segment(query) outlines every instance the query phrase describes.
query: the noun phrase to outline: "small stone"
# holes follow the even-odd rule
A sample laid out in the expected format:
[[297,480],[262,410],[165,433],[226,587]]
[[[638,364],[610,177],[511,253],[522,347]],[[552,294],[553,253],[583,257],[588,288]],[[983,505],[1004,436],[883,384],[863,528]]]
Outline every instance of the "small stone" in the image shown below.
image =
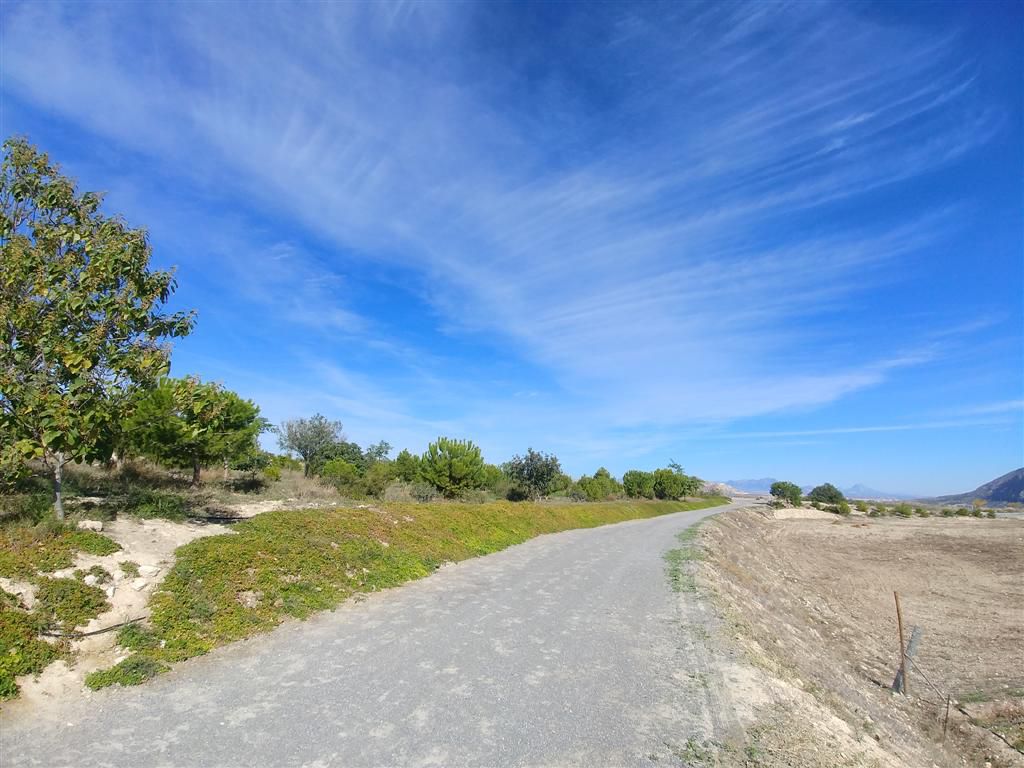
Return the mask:
[[115,582],[119,582],[125,579],[126,574],[119,569],[115,569],[112,574],[112,577]]
[[148,577],[150,578],[155,576],[162,570],[158,567],[150,565],[139,565],[139,572],[141,576]]
[[116,588],[114,585],[110,585],[103,590],[108,598],[112,598],[116,592]]
[[98,582],[97,576],[92,574],[87,574],[83,579],[84,584],[91,586],[96,586]]
[[103,530],[103,524],[101,521],[91,520],[80,520],[77,524],[78,529],[85,530],[89,530],[99,532]]
[[142,578],[137,578],[132,581],[132,587],[137,591],[141,591],[147,587],[148,583],[146,579]]

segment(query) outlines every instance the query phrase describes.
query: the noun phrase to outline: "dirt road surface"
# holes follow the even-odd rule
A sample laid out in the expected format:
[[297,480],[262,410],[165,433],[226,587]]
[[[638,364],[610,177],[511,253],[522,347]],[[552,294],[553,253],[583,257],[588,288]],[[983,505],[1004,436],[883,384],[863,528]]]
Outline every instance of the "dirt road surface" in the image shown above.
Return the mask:
[[677,533],[723,507],[541,537],[494,555],[449,566],[430,577],[196,659],[138,689],[108,690],[31,716],[0,716],[0,764],[6,767],[37,765],[109,766],[418,765],[688,765],[701,758],[706,744],[740,736],[732,696],[740,696],[731,652],[715,643],[716,618],[701,598],[670,589],[663,553],[678,546]]

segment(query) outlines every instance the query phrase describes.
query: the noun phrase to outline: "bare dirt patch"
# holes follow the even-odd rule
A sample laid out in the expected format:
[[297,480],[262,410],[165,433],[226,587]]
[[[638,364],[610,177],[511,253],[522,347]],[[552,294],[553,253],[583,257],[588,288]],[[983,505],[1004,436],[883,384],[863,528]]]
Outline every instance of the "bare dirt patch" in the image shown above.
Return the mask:
[[[1024,735],[1021,701],[1024,694],[1024,524],[1016,520],[864,518],[743,511],[719,517],[703,533],[709,551],[701,575],[715,592],[746,655],[775,679],[777,702],[759,713],[761,725],[748,728],[749,740],[739,765],[802,765],[1024,766],[1024,758],[981,725],[991,727],[1017,746]],[[899,591],[907,624],[923,628],[917,670],[910,673],[910,697],[897,696],[887,690],[899,660],[893,590]],[[947,691],[967,714],[952,708],[945,744],[941,738]]]
[[[130,620],[148,616],[148,599],[173,564],[175,549],[195,539],[229,532],[229,528],[219,525],[181,524],[163,520],[138,520],[124,518],[103,524],[103,533],[118,543],[122,549],[110,555],[98,556],[80,553],[73,567],[53,575],[70,577],[76,569],[87,570],[97,564],[113,576],[111,582],[103,584],[112,608],[77,630],[83,633],[91,633]],[[129,654],[116,646],[117,631],[110,631],[71,641],[74,658],[71,664],[61,661],[51,664],[39,675],[18,678],[20,694],[18,699],[4,704],[5,712],[20,710],[37,712],[60,701],[84,694],[84,677],[94,670],[113,665]],[[30,584],[6,581],[5,588],[22,596],[27,606],[32,604],[33,589]],[[126,561],[140,568],[137,575],[121,570]]]

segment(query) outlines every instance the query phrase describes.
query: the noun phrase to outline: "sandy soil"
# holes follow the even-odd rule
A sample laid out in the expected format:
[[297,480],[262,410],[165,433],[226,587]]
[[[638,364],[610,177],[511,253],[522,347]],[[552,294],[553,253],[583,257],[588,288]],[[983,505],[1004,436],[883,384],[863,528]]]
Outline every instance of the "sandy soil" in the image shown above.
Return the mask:
[[[53,573],[54,577],[72,577],[75,569],[86,569],[98,564],[114,576],[113,582],[99,586],[107,590],[111,609],[77,630],[84,633],[93,632],[130,620],[148,616],[147,605],[149,597],[173,563],[175,548],[198,538],[229,532],[229,527],[211,524],[182,524],[159,520],[120,519],[103,524],[103,533],[121,545],[122,551],[106,556],[79,554],[74,567]],[[85,690],[83,683],[85,676],[96,669],[107,667],[125,658],[129,654],[116,646],[116,630],[72,641],[75,657],[70,665],[62,661],[49,665],[39,676],[25,676],[17,679],[21,690],[19,698],[4,705],[5,711],[30,710],[37,712],[56,701],[82,695]],[[4,588],[21,596],[27,608],[32,606],[34,598],[32,585],[2,579]],[[124,561],[132,561],[140,567],[140,575],[137,579],[122,572],[118,564]]]
[[[976,726],[954,706],[945,743],[941,739],[947,691],[976,720],[988,725],[1024,720],[1024,523],[1019,520],[845,518],[806,509],[778,513],[745,511],[719,517],[704,532],[709,555],[702,570],[747,657],[771,675],[777,687],[775,705],[761,709],[762,728],[754,727],[745,766],[825,766],[829,765],[1000,766],[1024,765],[1024,758],[982,727]],[[910,697],[896,696],[887,689],[900,659],[893,591],[900,592],[906,624],[923,628],[916,668],[910,674]],[[1023,734],[1012,725],[998,727],[1011,741]]]

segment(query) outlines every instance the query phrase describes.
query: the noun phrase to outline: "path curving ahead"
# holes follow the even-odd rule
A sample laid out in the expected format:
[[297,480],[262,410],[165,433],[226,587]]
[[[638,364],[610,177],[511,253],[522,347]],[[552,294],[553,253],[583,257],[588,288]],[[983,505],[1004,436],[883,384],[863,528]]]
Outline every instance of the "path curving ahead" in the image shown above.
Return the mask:
[[127,766],[366,766],[685,765],[695,746],[736,728],[715,659],[720,655],[707,631],[715,621],[697,595],[673,592],[666,577],[663,553],[678,546],[675,535],[706,516],[745,505],[733,505],[544,536],[489,556],[450,565],[432,576],[195,659],[138,689],[108,689],[65,706],[50,719],[0,718],[0,766]]

